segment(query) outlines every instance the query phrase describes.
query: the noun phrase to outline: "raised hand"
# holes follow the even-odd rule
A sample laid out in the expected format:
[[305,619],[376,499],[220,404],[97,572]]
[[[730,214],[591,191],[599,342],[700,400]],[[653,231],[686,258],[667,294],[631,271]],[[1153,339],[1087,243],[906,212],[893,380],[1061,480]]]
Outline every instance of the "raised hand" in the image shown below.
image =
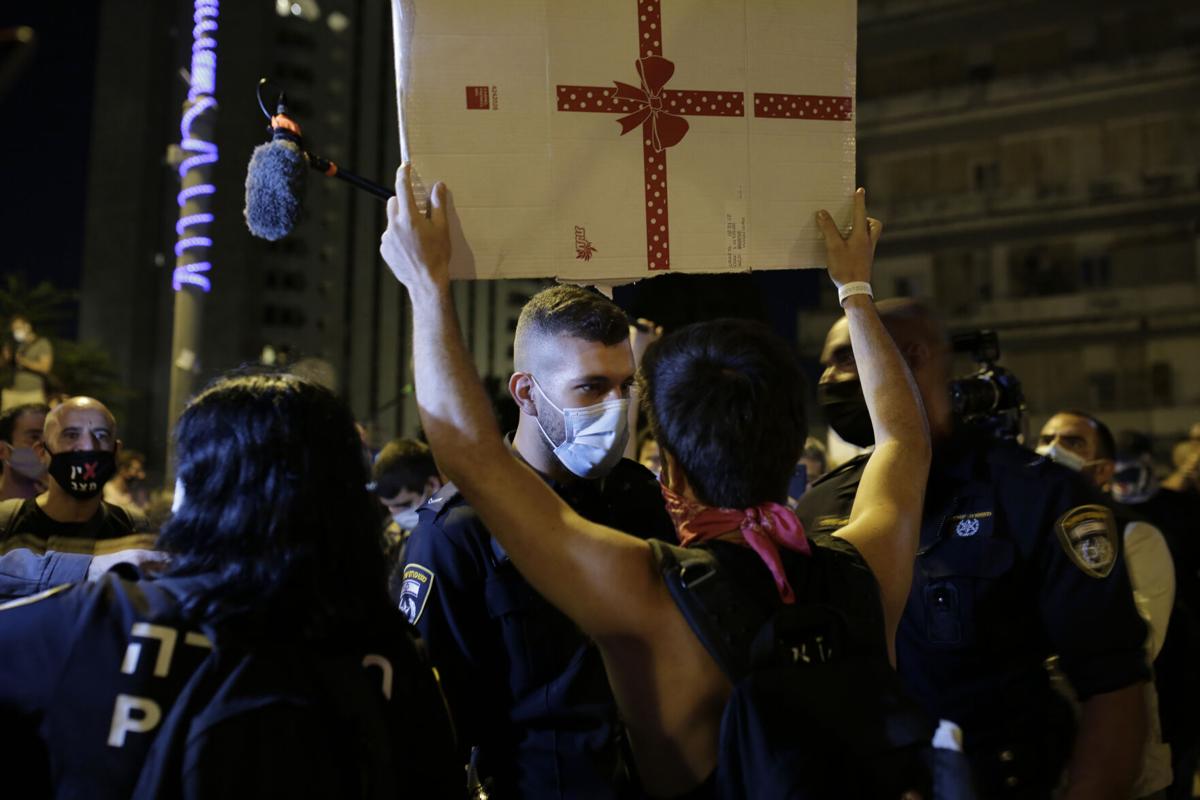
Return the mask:
[[418,210],[412,187],[411,165],[406,163],[399,168],[396,179],[396,195],[387,202],[388,226],[381,238],[380,253],[397,279],[411,291],[448,286],[451,248],[446,209],[446,186],[440,182],[435,184],[430,196],[430,212],[427,217]]
[[853,224],[847,235],[843,236],[828,212],[823,209],[817,213],[817,224],[824,236],[827,254],[827,269],[832,282],[839,288],[849,282],[870,282],[874,251],[883,227],[881,221],[867,216],[865,202],[865,189],[860,187],[854,194],[854,207]]

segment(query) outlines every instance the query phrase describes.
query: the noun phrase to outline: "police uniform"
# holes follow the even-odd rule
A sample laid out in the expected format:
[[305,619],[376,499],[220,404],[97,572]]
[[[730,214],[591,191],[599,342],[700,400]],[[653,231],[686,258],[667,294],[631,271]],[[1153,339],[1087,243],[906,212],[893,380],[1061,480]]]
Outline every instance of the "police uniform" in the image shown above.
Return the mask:
[[[112,571],[97,582],[59,587],[0,607],[0,764],[5,797],[130,798],[154,742],[193,673],[213,656],[213,641],[180,611],[186,599],[209,590],[218,580],[213,574],[131,582]],[[395,773],[394,780],[421,797],[458,797],[465,782],[455,759],[452,731],[431,670],[417,667],[420,659],[403,617],[384,604],[364,634],[340,643],[335,653],[349,657],[348,670],[370,663],[367,685],[383,689],[376,694],[390,741],[383,743]],[[330,759],[327,740],[316,742],[312,762],[299,753],[279,753],[274,741],[287,741],[287,731],[278,731],[238,758],[264,764],[257,770],[211,770],[207,784],[235,784],[219,795],[312,797],[317,789],[303,780]],[[271,769],[266,753],[290,760],[288,770]],[[344,731],[333,732],[357,748],[361,740]],[[346,796],[356,796],[353,786],[345,785]],[[321,648],[322,659],[332,651]]]
[[[1135,608],[1115,521],[1102,496],[1078,475],[1016,446],[964,426],[936,449],[927,488],[919,549],[909,599],[897,633],[897,667],[905,686],[933,717],[955,721],[964,731],[964,745],[984,797],[1048,797],[1072,751],[1073,723],[1069,707],[1051,688],[1044,661],[1054,654],[1081,700],[1148,679],[1143,644],[1147,631]],[[830,533],[846,524],[867,457],[862,455],[820,479],[800,501],[797,512],[810,532]]]
[[[420,521],[409,540],[400,607],[419,630],[437,666],[463,746],[476,746],[479,776],[490,779],[493,798],[600,798],[617,796],[618,745],[615,705],[597,647],[564,615],[548,603],[522,577],[474,511],[450,483],[420,508]],[[654,476],[639,464],[623,458],[605,478],[552,486],[568,505],[588,520],[639,536],[674,540],[674,531]]]

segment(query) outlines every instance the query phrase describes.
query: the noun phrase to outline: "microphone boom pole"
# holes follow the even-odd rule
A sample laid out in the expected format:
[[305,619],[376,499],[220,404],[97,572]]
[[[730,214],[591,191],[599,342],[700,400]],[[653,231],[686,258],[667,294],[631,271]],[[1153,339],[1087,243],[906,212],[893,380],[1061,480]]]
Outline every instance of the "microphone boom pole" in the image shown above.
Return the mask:
[[364,177],[339,167],[336,163],[308,151],[305,151],[309,165],[315,170],[326,176],[338,178],[385,201],[395,195],[393,190]]

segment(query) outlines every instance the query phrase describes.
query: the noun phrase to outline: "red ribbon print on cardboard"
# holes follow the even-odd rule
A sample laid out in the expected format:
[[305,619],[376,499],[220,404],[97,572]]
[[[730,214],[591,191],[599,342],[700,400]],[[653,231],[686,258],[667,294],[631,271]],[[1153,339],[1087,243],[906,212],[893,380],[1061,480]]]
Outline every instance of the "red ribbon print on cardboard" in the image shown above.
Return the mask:
[[[674,73],[674,63],[662,56],[661,12],[658,0],[638,0],[638,31],[640,56],[635,63],[641,86],[614,81],[614,87],[573,85],[557,85],[557,111],[624,114],[617,119],[624,135],[640,127],[642,132],[645,187],[648,270],[654,271],[670,269],[666,149],[679,144],[690,128],[685,116],[744,116],[744,93],[721,90],[677,90],[664,88]],[[851,119],[852,98],[823,96],[754,93],[754,117],[845,121]]]

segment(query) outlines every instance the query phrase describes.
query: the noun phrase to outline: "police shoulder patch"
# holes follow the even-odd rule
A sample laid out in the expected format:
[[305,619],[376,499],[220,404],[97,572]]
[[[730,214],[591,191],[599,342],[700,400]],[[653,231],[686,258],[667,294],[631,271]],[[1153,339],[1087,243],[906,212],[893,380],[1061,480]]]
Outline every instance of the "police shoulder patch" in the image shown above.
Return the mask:
[[1115,518],[1112,511],[1103,505],[1089,504],[1070,509],[1060,517],[1055,526],[1061,544],[1073,563],[1090,577],[1103,578],[1109,575],[1115,564],[1120,544]]
[[418,564],[410,563],[405,566],[403,571],[399,609],[407,618],[410,624],[416,624],[420,618],[428,599],[435,576],[433,572],[427,568]]

